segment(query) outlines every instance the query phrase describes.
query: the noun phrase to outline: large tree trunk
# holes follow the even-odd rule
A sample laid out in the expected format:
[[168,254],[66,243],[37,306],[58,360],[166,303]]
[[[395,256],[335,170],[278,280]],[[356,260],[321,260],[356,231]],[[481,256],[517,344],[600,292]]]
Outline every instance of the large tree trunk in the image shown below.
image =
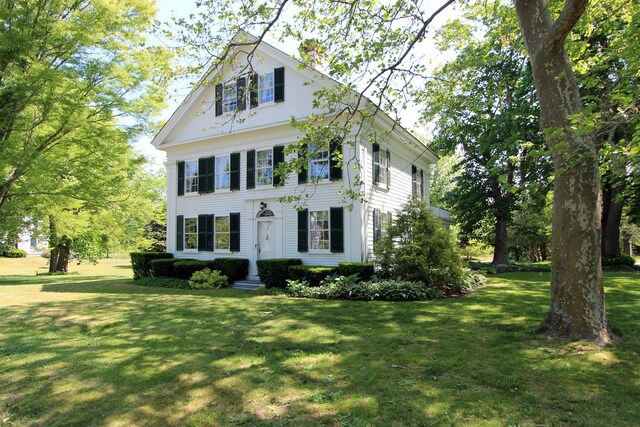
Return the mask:
[[495,218],[495,235],[494,254],[492,264],[497,265],[504,265],[509,264],[508,251],[508,245],[507,222],[506,217],[500,213],[496,213]]
[[620,254],[620,223],[621,225],[624,202],[622,195],[624,188],[622,184],[614,187],[610,184],[605,184],[603,188],[602,233],[602,241],[601,246],[602,256],[611,257],[616,256]]
[[49,215],[49,223],[50,231],[49,244],[51,249],[49,263],[49,273],[62,272],[68,272],[68,264],[71,252],[72,240],[66,236],[59,237],[57,233],[56,223],[54,215]]
[[554,23],[545,0],[514,0],[517,13],[532,67],[535,85],[540,102],[541,126],[545,131],[553,157],[555,175],[552,223],[552,250],[551,307],[543,324],[549,336],[590,339],[605,343],[610,340],[602,281],[601,262],[600,182],[594,139],[592,135],[574,131],[571,118],[583,112],[582,102],[578,90],[577,83],[563,45],[565,39],[586,8],[587,0],[566,0],[564,9]]

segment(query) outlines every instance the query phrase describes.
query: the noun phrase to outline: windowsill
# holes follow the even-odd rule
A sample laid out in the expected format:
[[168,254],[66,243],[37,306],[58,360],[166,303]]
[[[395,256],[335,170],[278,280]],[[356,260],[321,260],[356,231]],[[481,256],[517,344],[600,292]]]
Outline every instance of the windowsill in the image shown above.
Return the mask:
[[259,103],[258,106],[250,108],[250,110],[256,110],[264,108],[268,108],[282,103],[277,103],[274,101],[270,101],[272,102],[263,103]]
[[319,180],[312,178],[310,178],[308,182],[310,184],[327,184],[333,182],[332,180],[328,178],[324,179],[319,179]]
[[381,183],[374,183],[374,186],[378,189],[384,191],[389,191],[389,187],[385,184]]
[[272,184],[266,184],[264,185],[256,185],[254,189],[257,190],[273,189],[277,187],[272,186],[274,185]]
[[217,193],[229,193],[233,190],[226,188],[224,189],[215,189],[214,194]]
[[324,254],[331,254],[333,253],[329,250],[331,249],[309,249],[308,253],[311,254],[317,255]]
[[197,249],[185,249],[181,252],[186,253],[199,253],[199,250]]
[[185,193],[178,197],[192,197],[200,195],[200,193],[198,192],[188,192],[190,193]]

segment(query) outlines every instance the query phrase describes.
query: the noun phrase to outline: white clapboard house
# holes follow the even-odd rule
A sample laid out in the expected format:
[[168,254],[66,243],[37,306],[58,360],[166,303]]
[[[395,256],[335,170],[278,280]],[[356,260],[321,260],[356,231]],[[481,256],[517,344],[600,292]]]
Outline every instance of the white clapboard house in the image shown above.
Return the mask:
[[[369,125],[386,138],[374,142],[353,137],[350,144],[340,144],[344,159],[357,159],[362,168],[343,167],[328,153],[337,147],[317,146],[306,170],[297,175],[290,175],[283,182],[272,172],[285,158],[285,147],[298,141],[301,132],[290,125],[292,116],[299,120],[319,111],[313,107],[314,93],[324,85],[338,85],[335,81],[308,67],[301,67],[299,62],[283,52],[263,42],[257,48],[248,74],[240,52],[235,60],[245,74],[239,74],[230,66],[216,78],[217,85],[198,85],[179,107],[153,140],[154,146],[167,153],[167,250],[180,258],[213,259],[219,257],[240,257],[250,259],[250,278],[256,278],[256,260],[270,258],[301,258],[305,264],[332,265],[345,261],[359,262],[372,259],[374,241],[384,234],[392,215],[415,193],[429,203],[429,172],[438,157],[418,140],[384,113],[378,112]],[[361,176],[364,202],[354,200],[350,211],[339,191],[348,182],[353,182],[356,174]],[[311,193],[303,208],[279,201],[284,195]],[[448,212],[434,208],[437,215],[447,220]],[[236,37],[252,37],[243,32]]]

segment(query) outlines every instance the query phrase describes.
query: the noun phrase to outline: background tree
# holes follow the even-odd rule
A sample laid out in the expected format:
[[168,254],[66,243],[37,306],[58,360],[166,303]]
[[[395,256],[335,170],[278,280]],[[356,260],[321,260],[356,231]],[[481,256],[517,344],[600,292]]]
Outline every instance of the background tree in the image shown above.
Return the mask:
[[67,253],[61,221],[70,213],[80,216],[79,211],[96,212],[101,208],[129,198],[129,187],[122,181],[131,177],[134,169],[142,164],[132,156],[129,142],[148,129],[153,115],[162,106],[170,57],[166,49],[147,45],[144,38],[145,32],[150,29],[155,12],[152,0],[109,0],[81,1],[59,0],[0,0],[0,6],[0,121],[0,224],[10,224],[10,218],[33,217],[46,218],[53,214],[54,222],[52,243],[62,244],[60,252]]

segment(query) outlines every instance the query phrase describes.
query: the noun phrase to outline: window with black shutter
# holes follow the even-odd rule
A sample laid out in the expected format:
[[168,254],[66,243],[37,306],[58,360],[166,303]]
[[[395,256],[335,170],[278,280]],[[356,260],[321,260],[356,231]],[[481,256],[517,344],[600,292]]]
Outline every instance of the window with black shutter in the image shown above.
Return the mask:
[[230,190],[235,191],[240,190],[240,153],[230,153]]
[[218,83],[215,87],[215,116],[219,116],[222,115],[222,103],[223,89],[223,85]]
[[176,225],[176,250],[179,251],[183,251],[184,249],[184,217],[183,215],[179,215],[177,216]]
[[213,228],[214,216],[212,215],[202,214],[204,215],[198,215],[198,251],[213,251]]
[[329,161],[330,165],[330,180],[342,180],[342,143],[337,139],[335,139],[330,142],[330,157]]
[[255,177],[256,155],[256,150],[249,150],[246,154],[246,159],[247,163],[246,168],[246,188],[251,189],[255,188]]
[[344,252],[344,209],[341,207],[330,207],[330,248],[331,252],[336,253],[340,253]]
[[309,231],[308,224],[308,209],[298,211],[298,252],[308,252],[308,235]]
[[285,71],[284,67],[274,68],[274,100],[276,103],[284,101],[285,93]]
[[284,180],[279,173],[276,172],[279,166],[283,163],[285,158],[284,155],[284,146],[274,146],[273,149],[273,185],[277,187],[284,184]]
[[185,183],[185,162],[180,160],[177,164],[178,172],[177,176],[178,178],[177,187],[178,185],[177,192],[178,196],[180,196],[184,195]]
[[240,252],[240,213],[229,213],[230,229],[230,243],[229,248],[231,252]]

